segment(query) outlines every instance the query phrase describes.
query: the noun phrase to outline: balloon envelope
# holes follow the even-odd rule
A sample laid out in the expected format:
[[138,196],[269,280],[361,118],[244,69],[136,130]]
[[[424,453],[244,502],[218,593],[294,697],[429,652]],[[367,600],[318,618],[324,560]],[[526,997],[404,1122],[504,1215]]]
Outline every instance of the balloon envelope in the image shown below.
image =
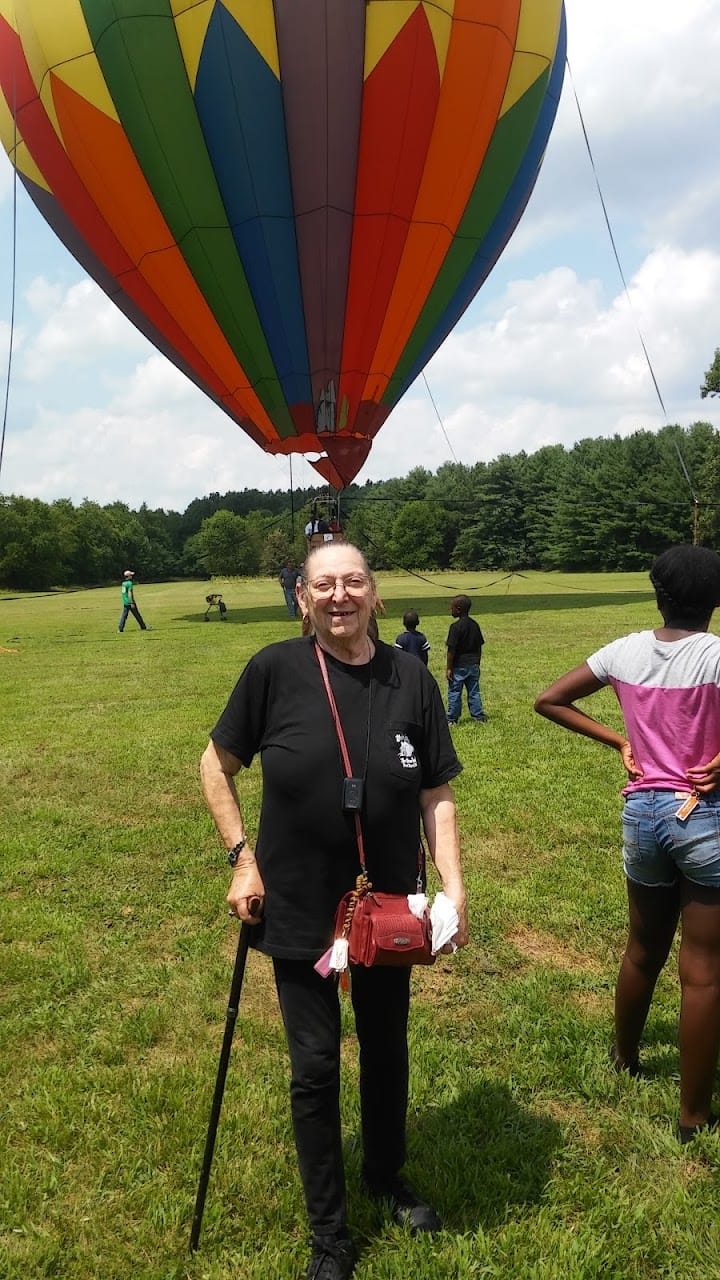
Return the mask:
[[556,111],[565,64],[565,25],[561,0],[0,0],[0,128],[5,146],[31,198],[70,251],[135,325],[264,449],[275,454],[316,453],[315,467],[339,488],[356,476],[389,412],[460,317],[507,243],[533,188]]

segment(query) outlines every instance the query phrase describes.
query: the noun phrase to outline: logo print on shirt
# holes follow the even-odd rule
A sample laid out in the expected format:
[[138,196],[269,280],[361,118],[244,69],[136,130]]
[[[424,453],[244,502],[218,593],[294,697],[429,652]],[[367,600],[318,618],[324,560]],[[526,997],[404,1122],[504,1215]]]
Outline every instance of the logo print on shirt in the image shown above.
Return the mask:
[[418,763],[414,747],[406,734],[399,733],[395,735],[395,740],[398,745],[398,757],[403,768],[408,769],[417,769]]

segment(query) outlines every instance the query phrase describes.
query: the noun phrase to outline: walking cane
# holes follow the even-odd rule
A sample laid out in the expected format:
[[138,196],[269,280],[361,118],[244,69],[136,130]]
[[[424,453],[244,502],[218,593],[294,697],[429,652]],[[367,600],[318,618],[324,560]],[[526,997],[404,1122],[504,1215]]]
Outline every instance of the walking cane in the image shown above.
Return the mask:
[[[194,1252],[198,1245],[209,1179],[229,1060],[245,970],[250,933],[253,926],[243,923],[240,931],[226,1017],[226,1022],[209,1122],[202,1167],[199,1180],[190,1238],[190,1252]],[[260,914],[260,899],[253,899],[249,905],[251,915]]]

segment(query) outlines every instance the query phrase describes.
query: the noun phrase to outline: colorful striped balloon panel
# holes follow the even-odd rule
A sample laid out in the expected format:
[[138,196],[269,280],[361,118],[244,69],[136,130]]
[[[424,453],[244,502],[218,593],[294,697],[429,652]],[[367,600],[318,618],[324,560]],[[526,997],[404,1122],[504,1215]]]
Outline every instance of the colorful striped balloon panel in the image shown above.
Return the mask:
[[321,473],[340,489],[359,473],[381,424],[465,310],[501,253],[533,189],[557,108],[565,63],[563,0],[0,0],[0,130],[4,145],[35,204],[77,260],[142,332],[269,453],[308,453]]

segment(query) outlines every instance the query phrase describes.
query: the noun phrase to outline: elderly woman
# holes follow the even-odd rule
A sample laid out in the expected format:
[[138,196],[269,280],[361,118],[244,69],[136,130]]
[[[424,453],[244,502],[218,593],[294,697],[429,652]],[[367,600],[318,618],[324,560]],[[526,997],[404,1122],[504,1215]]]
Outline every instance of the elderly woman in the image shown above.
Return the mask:
[[[340,1016],[336,976],[323,979],[313,966],[332,943],[336,907],[360,873],[354,814],[343,802],[344,768],[316,649],[322,650],[355,776],[364,782],[360,813],[368,874],[376,891],[411,894],[417,889],[420,822],[444,890],[459,912],[458,947],[467,942],[466,910],[454,802],[449,782],[461,769],[449,736],[439,689],[427,670],[410,655],[368,638],[368,625],[376,600],[375,584],[362,553],[349,543],[328,543],[310,552],[297,594],[302,614],[309,617],[315,635],[269,645],[248,662],[213,732],[200,766],[206,798],[234,869],[227,902],[240,919],[254,925],[254,945],[271,957],[291,1061],[291,1108],[299,1165],[312,1236],[312,1255],[307,1280],[343,1280],[353,1272],[355,1255],[347,1224],[339,1106]],[[364,1184],[373,1197],[388,1203],[394,1219],[414,1233],[439,1229],[436,1212],[398,1175],[404,1163],[408,1076],[407,1024],[411,968],[352,966],[351,994],[360,1049],[360,1089]],[[250,847],[233,778],[259,753],[262,761],[263,799],[255,852]]]
[[[720,603],[720,557],[708,548],[676,545],[655,559],[650,575],[663,623],[655,629],[627,635],[609,643],[549,686],[535,701],[536,711],[559,725],[618,750],[628,776],[623,817],[623,852],[629,908],[629,933],[615,995],[615,1041],[609,1053],[616,1070],[640,1075],[639,1046],[657,979],[667,958],[679,919],[683,929],[678,964],[681,986],[680,1037],[680,1108],[678,1136],[683,1144],[718,1122],[710,1108],[720,1043],[720,659],[720,637],[708,634],[712,613]],[[608,685],[612,685],[623,712],[627,732],[621,735],[574,704]]]

